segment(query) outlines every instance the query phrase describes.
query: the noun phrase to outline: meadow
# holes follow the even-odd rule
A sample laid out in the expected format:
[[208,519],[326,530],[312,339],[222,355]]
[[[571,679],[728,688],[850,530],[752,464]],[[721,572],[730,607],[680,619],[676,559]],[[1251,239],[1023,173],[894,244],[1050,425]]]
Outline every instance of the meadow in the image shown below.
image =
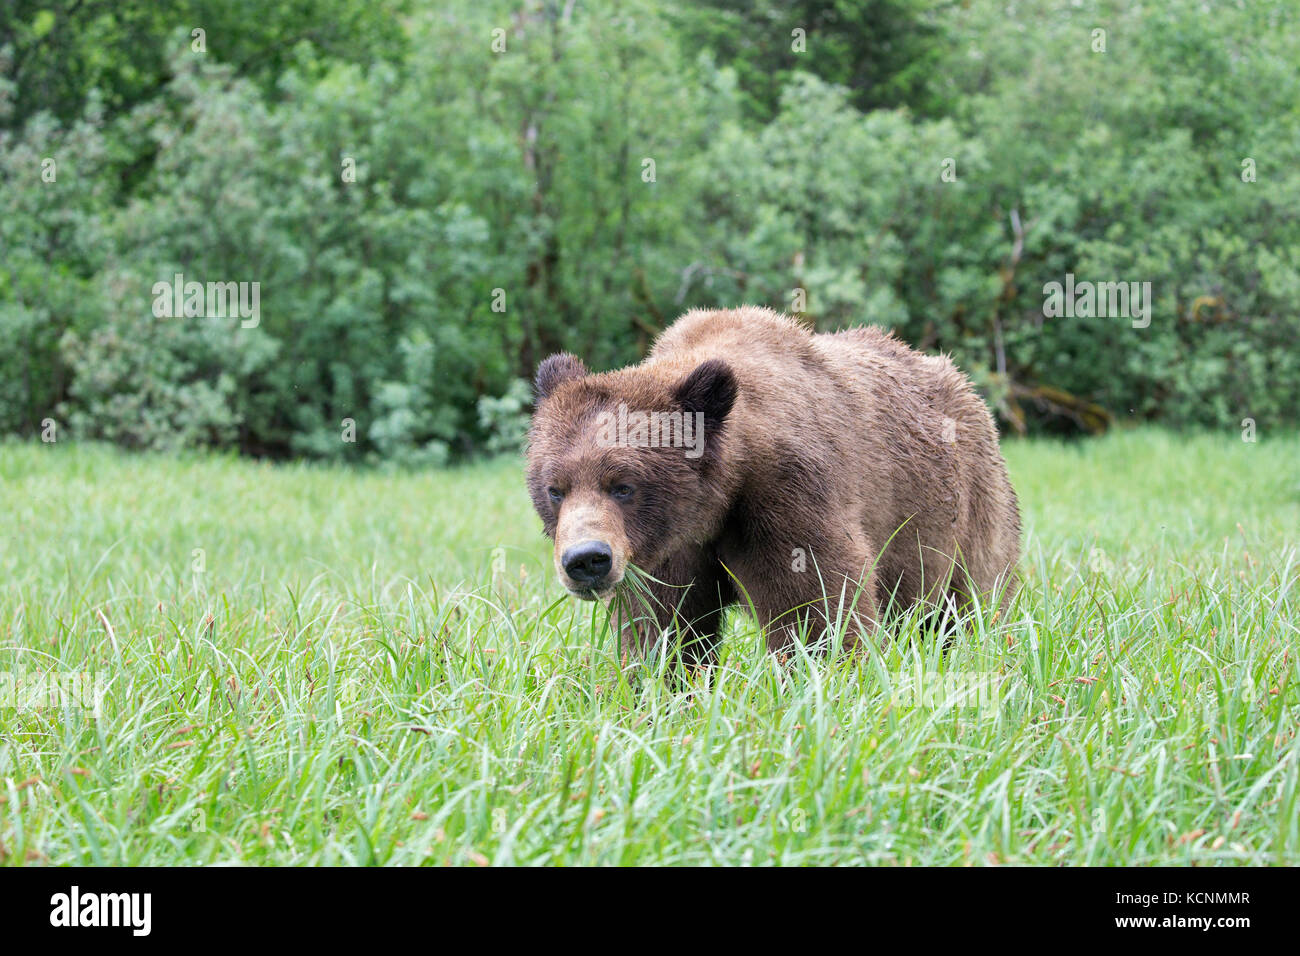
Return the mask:
[[[893,641],[858,658],[771,658],[747,615],[733,615],[719,667],[676,690],[661,678],[662,660],[623,670],[601,609],[563,596],[514,457],[449,470],[389,472],[206,456],[131,455],[94,445],[0,444],[0,829],[0,864],[1039,864],[1300,864],[1298,809],[1300,437],[1170,433],[1142,428],[1073,444],[1037,438],[1003,443],[1026,522],[1021,593],[1005,619],[979,618],[945,654],[908,619],[891,624]],[[53,673],[92,694],[34,696]]]

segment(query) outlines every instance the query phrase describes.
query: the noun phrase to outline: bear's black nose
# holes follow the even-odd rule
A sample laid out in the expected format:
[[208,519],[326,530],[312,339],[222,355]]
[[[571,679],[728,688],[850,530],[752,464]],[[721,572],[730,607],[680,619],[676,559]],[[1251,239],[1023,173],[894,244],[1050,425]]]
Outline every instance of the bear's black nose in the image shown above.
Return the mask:
[[585,587],[594,587],[608,575],[612,567],[612,551],[605,542],[590,540],[573,546],[565,551],[562,557],[562,562],[566,573],[576,583]]

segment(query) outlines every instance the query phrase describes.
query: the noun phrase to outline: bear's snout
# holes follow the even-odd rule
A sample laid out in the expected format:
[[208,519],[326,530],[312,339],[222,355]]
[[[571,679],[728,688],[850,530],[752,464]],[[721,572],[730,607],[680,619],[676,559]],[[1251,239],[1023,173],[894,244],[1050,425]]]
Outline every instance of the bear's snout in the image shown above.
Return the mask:
[[560,581],[573,595],[585,600],[604,599],[621,582],[630,557],[628,543],[624,533],[618,507],[607,497],[585,490],[571,492],[565,499],[557,521],[553,559]]
[[612,548],[604,541],[588,540],[575,545],[567,549],[562,556],[562,563],[566,574],[579,586],[594,591],[600,591],[608,587],[606,583],[613,566]]

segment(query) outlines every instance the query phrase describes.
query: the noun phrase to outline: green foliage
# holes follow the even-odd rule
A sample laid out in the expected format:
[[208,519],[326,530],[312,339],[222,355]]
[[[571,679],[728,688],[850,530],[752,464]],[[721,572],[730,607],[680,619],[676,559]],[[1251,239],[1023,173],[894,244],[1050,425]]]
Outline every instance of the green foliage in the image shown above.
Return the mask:
[[370,431],[370,437],[380,455],[401,465],[410,466],[445,464],[448,456],[448,438],[452,437],[451,407],[434,405],[429,386],[435,379],[435,347],[431,341],[424,337],[417,339],[404,339],[399,345],[403,360],[402,380],[381,383],[375,397],[377,417]]
[[[103,183],[94,173],[106,152],[99,100],[91,97],[84,116],[66,127],[44,114],[29,123],[21,136],[0,129],[0,274],[0,432],[35,433],[71,385],[67,368],[58,359],[58,342],[68,330],[94,328],[105,316],[95,279],[108,260],[105,220],[109,210]],[[0,120],[6,116],[11,105],[12,88],[0,80]]]
[[[948,352],[972,374],[1008,427],[1027,430],[1096,428],[1108,413],[1180,425],[1294,422],[1300,390],[1300,222],[1289,212],[1300,205],[1300,32],[1292,9],[1231,4],[967,5],[929,2],[691,4],[659,0],[518,4],[324,0],[250,14],[247,3],[39,3],[0,3],[0,216],[0,432],[33,434],[52,417],[79,434],[141,447],[213,445],[261,455],[425,463],[514,447],[519,386],[548,353],[569,348],[600,369],[638,359],[661,329],[687,307],[757,303],[802,311],[820,329],[875,321],[925,350]],[[216,318],[155,318],[149,290],[178,273],[195,282],[258,282],[262,316],[254,328]],[[1150,282],[1154,301],[1149,328],[1134,328],[1127,317],[1046,317],[1043,287],[1070,274],[1089,282]],[[206,52],[195,52],[190,29],[205,29]],[[806,52],[791,49],[794,28],[806,30]]]
[[235,324],[186,326],[171,320],[147,320],[134,316],[125,324],[111,314],[103,325],[81,336],[69,331],[60,345],[73,377],[68,400],[61,408],[74,434],[81,437],[107,440],[128,448],[160,450],[199,446],[229,446],[235,444],[241,422],[234,409],[237,386],[236,365],[225,352],[241,342]]
[[828,82],[845,88],[854,107],[864,110],[904,105],[924,111],[939,108],[932,94],[930,71],[941,67],[950,47],[943,18],[943,0],[703,0],[697,3],[675,3],[668,8],[686,49],[707,48],[735,71],[746,114],[766,123],[775,113],[785,85],[800,72],[810,72]]
[[485,447],[489,454],[508,454],[521,452],[524,448],[531,417],[533,397],[532,385],[526,380],[516,379],[510,386],[506,394],[500,397],[484,396],[478,400],[479,425],[488,436]]
[[306,51],[310,59],[366,63],[376,59],[400,57],[406,51],[399,18],[408,4],[403,0],[370,3],[363,0],[296,0],[291,4],[271,4],[249,0],[0,0],[0,37],[9,42],[11,55],[0,64],[0,76],[19,90],[14,113],[20,122],[46,111],[66,122],[80,115],[87,91],[98,90],[111,113],[125,112],[158,96],[172,76],[167,52],[181,46],[233,65],[269,92],[289,66],[302,66]]

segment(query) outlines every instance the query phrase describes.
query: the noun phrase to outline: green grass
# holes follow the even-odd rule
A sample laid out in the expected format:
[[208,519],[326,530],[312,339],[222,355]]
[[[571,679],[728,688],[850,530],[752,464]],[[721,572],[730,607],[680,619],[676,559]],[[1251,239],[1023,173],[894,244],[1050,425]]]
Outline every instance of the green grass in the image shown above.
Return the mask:
[[[561,596],[515,460],[432,474],[389,475],[210,458],[127,457],[98,448],[0,444],[0,672],[85,674],[105,680],[101,713],[0,699],[0,861],[10,864],[445,863],[1293,864],[1300,862],[1297,532],[1300,527],[1300,441],[1135,431],[1087,443],[1009,442],[1006,449],[1027,522],[1023,591],[1007,620],[980,623],[945,655],[905,624],[888,650],[858,659],[776,661],[765,653],[750,618],[737,615],[715,675],[677,692],[653,675],[620,674],[601,611]],[[982,708],[942,688],[997,674],[997,696]]]

